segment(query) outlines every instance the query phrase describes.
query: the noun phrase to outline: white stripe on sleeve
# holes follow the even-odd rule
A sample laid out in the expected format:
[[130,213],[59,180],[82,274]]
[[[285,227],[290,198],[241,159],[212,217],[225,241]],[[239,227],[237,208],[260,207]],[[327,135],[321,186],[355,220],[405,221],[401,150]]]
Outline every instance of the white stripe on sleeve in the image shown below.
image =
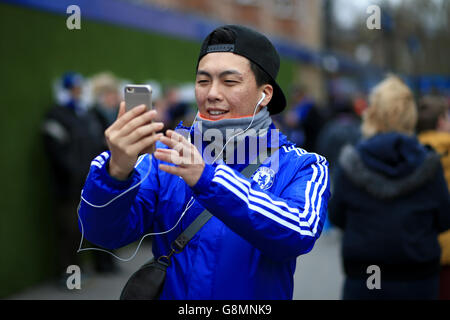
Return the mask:
[[290,229],[304,235],[313,236],[312,232],[307,230],[303,230],[298,226],[291,223],[258,206],[251,204],[248,197],[247,197],[235,187],[227,181],[221,177],[216,177],[212,180],[224,186],[233,193],[237,196],[248,205],[249,209],[253,210],[269,218]]
[[102,155],[100,155],[96,157],[94,161],[100,162],[99,163],[103,166],[105,162],[105,160],[100,156]]
[[[284,202],[271,199],[268,194],[252,189],[249,182],[237,176],[232,169],[223,165],[221,165],[216,168],[215,178],[213,180],[223,185],[235,194],[241,199],[247,203],[250,208],[283,225],[293,226],[292,222],[296,222],[296,226],[295,230],[304,235],[314,236],[313,229],[310,223],[304,219],[307,212],[302,213],[296,208],[291,208]],[[272,214],[274,213],[279,214],[277,215]],[[269,209],[272,213],[268,212]],[[255,197],[257,196],[262,198]]]
[[[322,196],[328,184],[328,171],[323,164],[320,164],[324,167],[325,175],[325,179],[323,183],[322,187],[319,193],[317,208],[316,212],[319,213],[320,213],[321,206],[322,202]],[[316,233],[319,220],[318,218],[314,226],[313,232]],[[323,162],[324,160],[325,162],[325,158],[321,157]]]
[[107,152],[105,151],[99,155],[103,157],[105,161],[110,157],[110,154]]
[[102,167],[102,165],[98,162],[94,160],[94,161],[91,162],[91,166],[95,166],[101,169]]

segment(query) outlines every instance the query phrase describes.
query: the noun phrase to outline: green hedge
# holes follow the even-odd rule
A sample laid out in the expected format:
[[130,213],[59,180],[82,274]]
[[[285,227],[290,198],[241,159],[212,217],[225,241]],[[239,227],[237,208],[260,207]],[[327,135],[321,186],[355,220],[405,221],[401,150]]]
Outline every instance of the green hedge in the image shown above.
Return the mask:
[[[0,59],[1,67],[0,86],[1,90],[0,101],[1,110],[0,127],[2,152],[1,163],[3,182],[1,187],[0,242],[0,297],[5,297],[48,278],[55,273],[55,259],[56,240],[48,175],[49,169],[43,150],[39,128],[44,114],[52,104],[51,82],[65,71],[73,70],[88,76],[107,69],[122,77],[138,82],[149,78],[172,83],[194,81],[194,69],[200,43],[138,31],[112,25],[85,20],[81,16],[81,30],[67,30],[66,25],[67,15],[59,15],[11,5],[0,4]],[[293,78],[294,63],[283,59],[279,79],[280,85],[286,89]]]

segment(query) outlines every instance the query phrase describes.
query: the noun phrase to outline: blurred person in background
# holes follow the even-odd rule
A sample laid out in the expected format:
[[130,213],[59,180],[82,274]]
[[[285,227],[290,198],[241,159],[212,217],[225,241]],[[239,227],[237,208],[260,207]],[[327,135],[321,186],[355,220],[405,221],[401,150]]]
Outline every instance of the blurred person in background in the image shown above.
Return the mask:
[[[92,116],[90,121],[97,121],[98,124],[103,132],[114,122],[117,117],[121,97],[120,96],[120,83],[118,78],[111,72],[102,72],[95,75],[91,78],[92,91],[94,99],[94,105],[89,111]],[[99,251],[92,251],[94,266],[95,271],[99,273],[113,273],[119,270],[112,255]],[[95,138],[100,138],[103,143],[103,145],[99,152],[109,149],[108,148],[104,135]],[[93,244],[88,243],[90,247],[98,247]]]
[[[447,98],[436,96],[425,96],[420,101],[418,106],[419,114],[419,119],[417,127],[418,137],[423,144],[428,145],[435,149],[441,156],[441,161],[445,175],[448,189],[450,190],[450,119],[449,104]],[[450,300],[450,230],[439,235],[439,241],[442,251],[441,263],[442,265],[440,281],[440,299]]]
[[164,124],[164,128],[168,128],[171,124],[171,120],[169,116],[168,107],[168,105],[164,96],[165,95],[163,95],[152,100],[153,106],[156,111],[157,111],[157,115],[155,116],[154,121],[158,122],[162,122]]
[[174,86],[169,86],[165,91],[165,97],[167,105],[167,116],[169,120],[168,127],[167,125],[166,129],[174,129],[180,121],[184,121],[190,113],[190,108],[189,104],[185,102],[180,99],[180,93],[178,88]]
[[444,97],[434,96],[425,96],[420,101],[418,106],[419,116],[417,127],[418,138],[423,144],[428,145],[435,149],[442,156],[441,160],[444,170],[448,187],[450,191],[450,116],[449,103]]
[[333,171],[341,150],[346,144],[355,145],[361,137],[360,129],[361,121],[355,111],[353,101],[349,98],[333,105],[334,116],[323,126],[317,138],[316,149],[317,152],[325,156],[329,162],[330,174],[331,178],[333,175]]
[[[412,92],[398,77],[389,76],[374,88],[369,99],[369,106],[363,116],[362,131],[363,139],[355,146],[346,146],[342,151],[335,171],[333,193],[329,208],[329,217],[331,222],[343,230],[342,256],[346,278],[343,290],[343,299],[437,299],[439,292],[439,278],[441,250],[438,241],[438,234],[450,228],[450,199],[438,154],[420,144],[414,134],[417,118],[417,111]],[[370,275],[367,270],[372,265],[379,266],[379,288],[369,288],[367,283]]]
[[77,251],[80,240],[80,234],[78,229],[77,208],[80,198],[80,191],[88,172],[88,167],[93,158],[100,152],[104,151],[104,142],[103,131],[100,125],[91,117],[82,103],[83,86],[84,80],[80,74],[73,72],[67,72],[62,76],[61,83],[65,98],[52,107],[44,117],[42,129],[45,150],[51,166],[52,186],[52,193],[54,201],[58,239],[58,271],[61,276],[64,284],[67,277],[66,270],[69,265],[82,265]]
[[[94,104],[91,111],[100,123],[104,131],[114,122],[117,117],[117,115],[121,98],[120,95],[120,84],[118,79],[110,72],[103,72],[93,76],[91,79],[92,89],[94,97]],[[105,145],[106,147],[106,140]]]
[[[315,148],[316,152],[322,155],[327,159],[329,163],[330,181],[333,181],[334,170],[337,160],[342,149],[346,145],[355,145],[359,140],[361,136],[360,129],[361,122],[360,118],[355,111],[353,101],[349,98],[341,100],[332,104],[332,111],[334,114],[324,125],[318,135]],[[327,231],[331,226],[328,216],[324,229]]]
[[367,108],[367,96],[364,94],[360,92],[354,95],[352,103],[353,105],[353,110],[355,114],[356,114],[358,118],[361,118],[363,113],[364,113]]
[[189,104],[181,99],[180,96],[179,88],[173,85],[168,85],[163,91],[163,96],[154,100],[154,107],[158,114],[157,118],[154,120],[164,123],[164,132],[168,129],[173,129],[182,121],[185,123],[191,123],[194,117],[191,114],[191,108]]
[[291,107],[284,115],[283,123],[288,132],[287,133],[288,138],[298,146],[310,152],[315,152],[316,142],[317,137],[323,124],[323,118],[318,109],[318,107],[314,100],[307,94],[306,89],[301,86],[294,86],[292,89],[290,103]]

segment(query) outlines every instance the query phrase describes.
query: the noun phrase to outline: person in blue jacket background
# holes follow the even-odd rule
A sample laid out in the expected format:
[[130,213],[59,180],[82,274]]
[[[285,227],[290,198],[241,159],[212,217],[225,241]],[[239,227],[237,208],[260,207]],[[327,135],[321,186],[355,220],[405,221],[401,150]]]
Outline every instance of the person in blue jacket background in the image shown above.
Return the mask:
[[[270,116],[281,112],[286,104],[285,96],[275,80],[279,69],[280,59],[274,47],[264,35],[243,26],[229,25],[217,28],[203,42],[198,60],[195,91],[198,108],[197,121],[190,127],[179,126],[176,131],[168,130],[162,135],[163,124],[155,121],[156,111],[139,106],[127,111],[122,101],[117,120],[104,132],[110,149],[94,159],[82,193],[83,199],[79,211],[82,230],[87,240],[108,249],[115,249],[136,241],[148,233],[154,233],[152,249],[155,258],[171,252],[170,244],[206,208],[213,216],[196,234],[182,252],[172,256],[160,299],[293,299],[293,277],[298,256],[309,252],[320,235],[325,221],[329,196],[328,163],[324,157],[297,147],[275,128]],[[275,150],[249,179],[239,172],[268,149]],[[155,144],[157,150],[152,154],[148,153]]]

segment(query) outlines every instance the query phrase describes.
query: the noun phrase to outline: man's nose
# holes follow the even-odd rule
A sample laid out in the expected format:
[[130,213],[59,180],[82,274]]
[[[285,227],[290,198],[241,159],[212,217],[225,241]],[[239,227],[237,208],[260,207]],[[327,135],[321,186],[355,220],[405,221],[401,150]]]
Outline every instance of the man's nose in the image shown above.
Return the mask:
[[209,89],[207,99],[212,102],[215,101],[221,101],[223,98],[220,85],[218,82],[219,81],[212,81],[211,85]]

